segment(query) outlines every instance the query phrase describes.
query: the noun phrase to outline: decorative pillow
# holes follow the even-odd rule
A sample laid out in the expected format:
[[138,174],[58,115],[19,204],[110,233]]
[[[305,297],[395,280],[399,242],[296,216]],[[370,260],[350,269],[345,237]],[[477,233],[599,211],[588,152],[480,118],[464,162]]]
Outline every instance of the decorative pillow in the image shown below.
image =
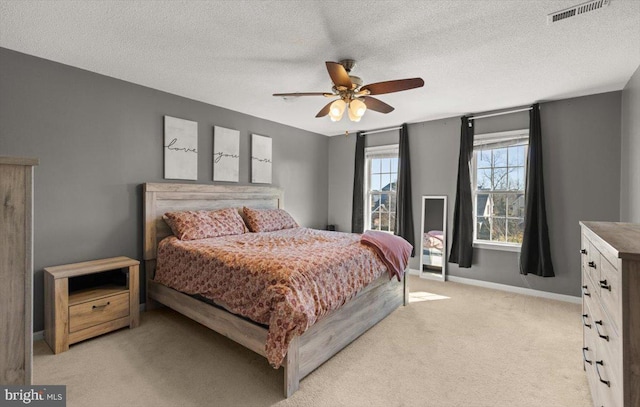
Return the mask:
[[163,217],[175,236],[182,240],[192,240],[247,233],[247,229],[245,224],[237,209],[233,208],[225,208],[225,209],[210,211],[205,210],[197,211],[168,212]]
[[267,232],[298,227],[298,225],[294,219],[284,209],[253,209],[245,207],[244,206],[243,211],[250,231],[255,232]]

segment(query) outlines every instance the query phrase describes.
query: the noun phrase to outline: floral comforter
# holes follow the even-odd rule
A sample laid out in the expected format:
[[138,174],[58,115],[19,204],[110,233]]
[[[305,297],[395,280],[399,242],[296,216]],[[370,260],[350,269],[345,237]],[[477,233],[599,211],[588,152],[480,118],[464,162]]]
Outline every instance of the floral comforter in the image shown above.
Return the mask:
[[281,365],[293,337],[303,333],[318,320],[351,299],[364,287],[379,277],[387,269],[372,249],[360,243],[360,235],[316,230],[298,227],[274,232],[252,233],[198,240],[182,241],[172,236],[159,243],[155,281],[185,293],[205,297],[235,313],[261,324],[268,325],[268,334],[265,348],[268,361],[275,369]]

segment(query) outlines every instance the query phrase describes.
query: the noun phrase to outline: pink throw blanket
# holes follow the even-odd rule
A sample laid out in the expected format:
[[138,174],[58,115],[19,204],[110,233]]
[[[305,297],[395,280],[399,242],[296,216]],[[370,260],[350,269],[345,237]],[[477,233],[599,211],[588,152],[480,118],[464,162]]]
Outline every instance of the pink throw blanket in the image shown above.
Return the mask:
[[361,237],[361,243],[373,248],[388,269],[391,279],[395,275],[400,282],[407,264],[409,257],[413,248],[411,244],[401,237],[393,235],[389,233],[378,231],[366,231]]

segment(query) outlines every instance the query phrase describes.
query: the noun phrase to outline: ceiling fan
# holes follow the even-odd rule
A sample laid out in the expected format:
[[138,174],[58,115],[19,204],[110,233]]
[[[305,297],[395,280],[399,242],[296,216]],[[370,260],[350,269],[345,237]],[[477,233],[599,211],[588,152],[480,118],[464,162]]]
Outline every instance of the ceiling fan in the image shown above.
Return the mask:
[[380,82],[364,85],[361,78],[349,74],[357,62],[351,59],[345,59],[338,63],[329,61],[325,62],[330,77],[333,82],[332,93],[322,92],[280,93],[273,94],[273,96],[286,97],[311,96],[339,97],[339,99],[330,102],[321,109],[316,116],[317,118],[329,115],[332,121],[337,121],[341,120],[346,109],[350,121],[359,122],[367,109],[383,113],[390,113],[394,108],[378,99],[372,97],[369,95],[377,95],[402,91],[421,87],[425,84],[422,78],[413,78]]

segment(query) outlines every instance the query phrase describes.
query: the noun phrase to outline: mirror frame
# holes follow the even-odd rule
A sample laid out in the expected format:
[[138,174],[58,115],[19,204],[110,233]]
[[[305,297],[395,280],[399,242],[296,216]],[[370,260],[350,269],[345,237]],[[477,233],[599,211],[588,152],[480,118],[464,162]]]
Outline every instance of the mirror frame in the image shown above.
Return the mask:
[[[420,264],[420,278],[432,279],[442,281],[446,280],[448,244],[447,225],[448,199],[446,195],[424,195],[421,197],[422,209],[421,215],[420,250],[419,254]],[[442,222],[443,240],[443,248],[442,269],[439,276],[438,273],[429,271],[430,272],[424,271],[423,255],[424,247],[424,237],[425,229],[424,225],[425,219],[425,203],[427,199],[432,200],[443,200],[443,218]]]

